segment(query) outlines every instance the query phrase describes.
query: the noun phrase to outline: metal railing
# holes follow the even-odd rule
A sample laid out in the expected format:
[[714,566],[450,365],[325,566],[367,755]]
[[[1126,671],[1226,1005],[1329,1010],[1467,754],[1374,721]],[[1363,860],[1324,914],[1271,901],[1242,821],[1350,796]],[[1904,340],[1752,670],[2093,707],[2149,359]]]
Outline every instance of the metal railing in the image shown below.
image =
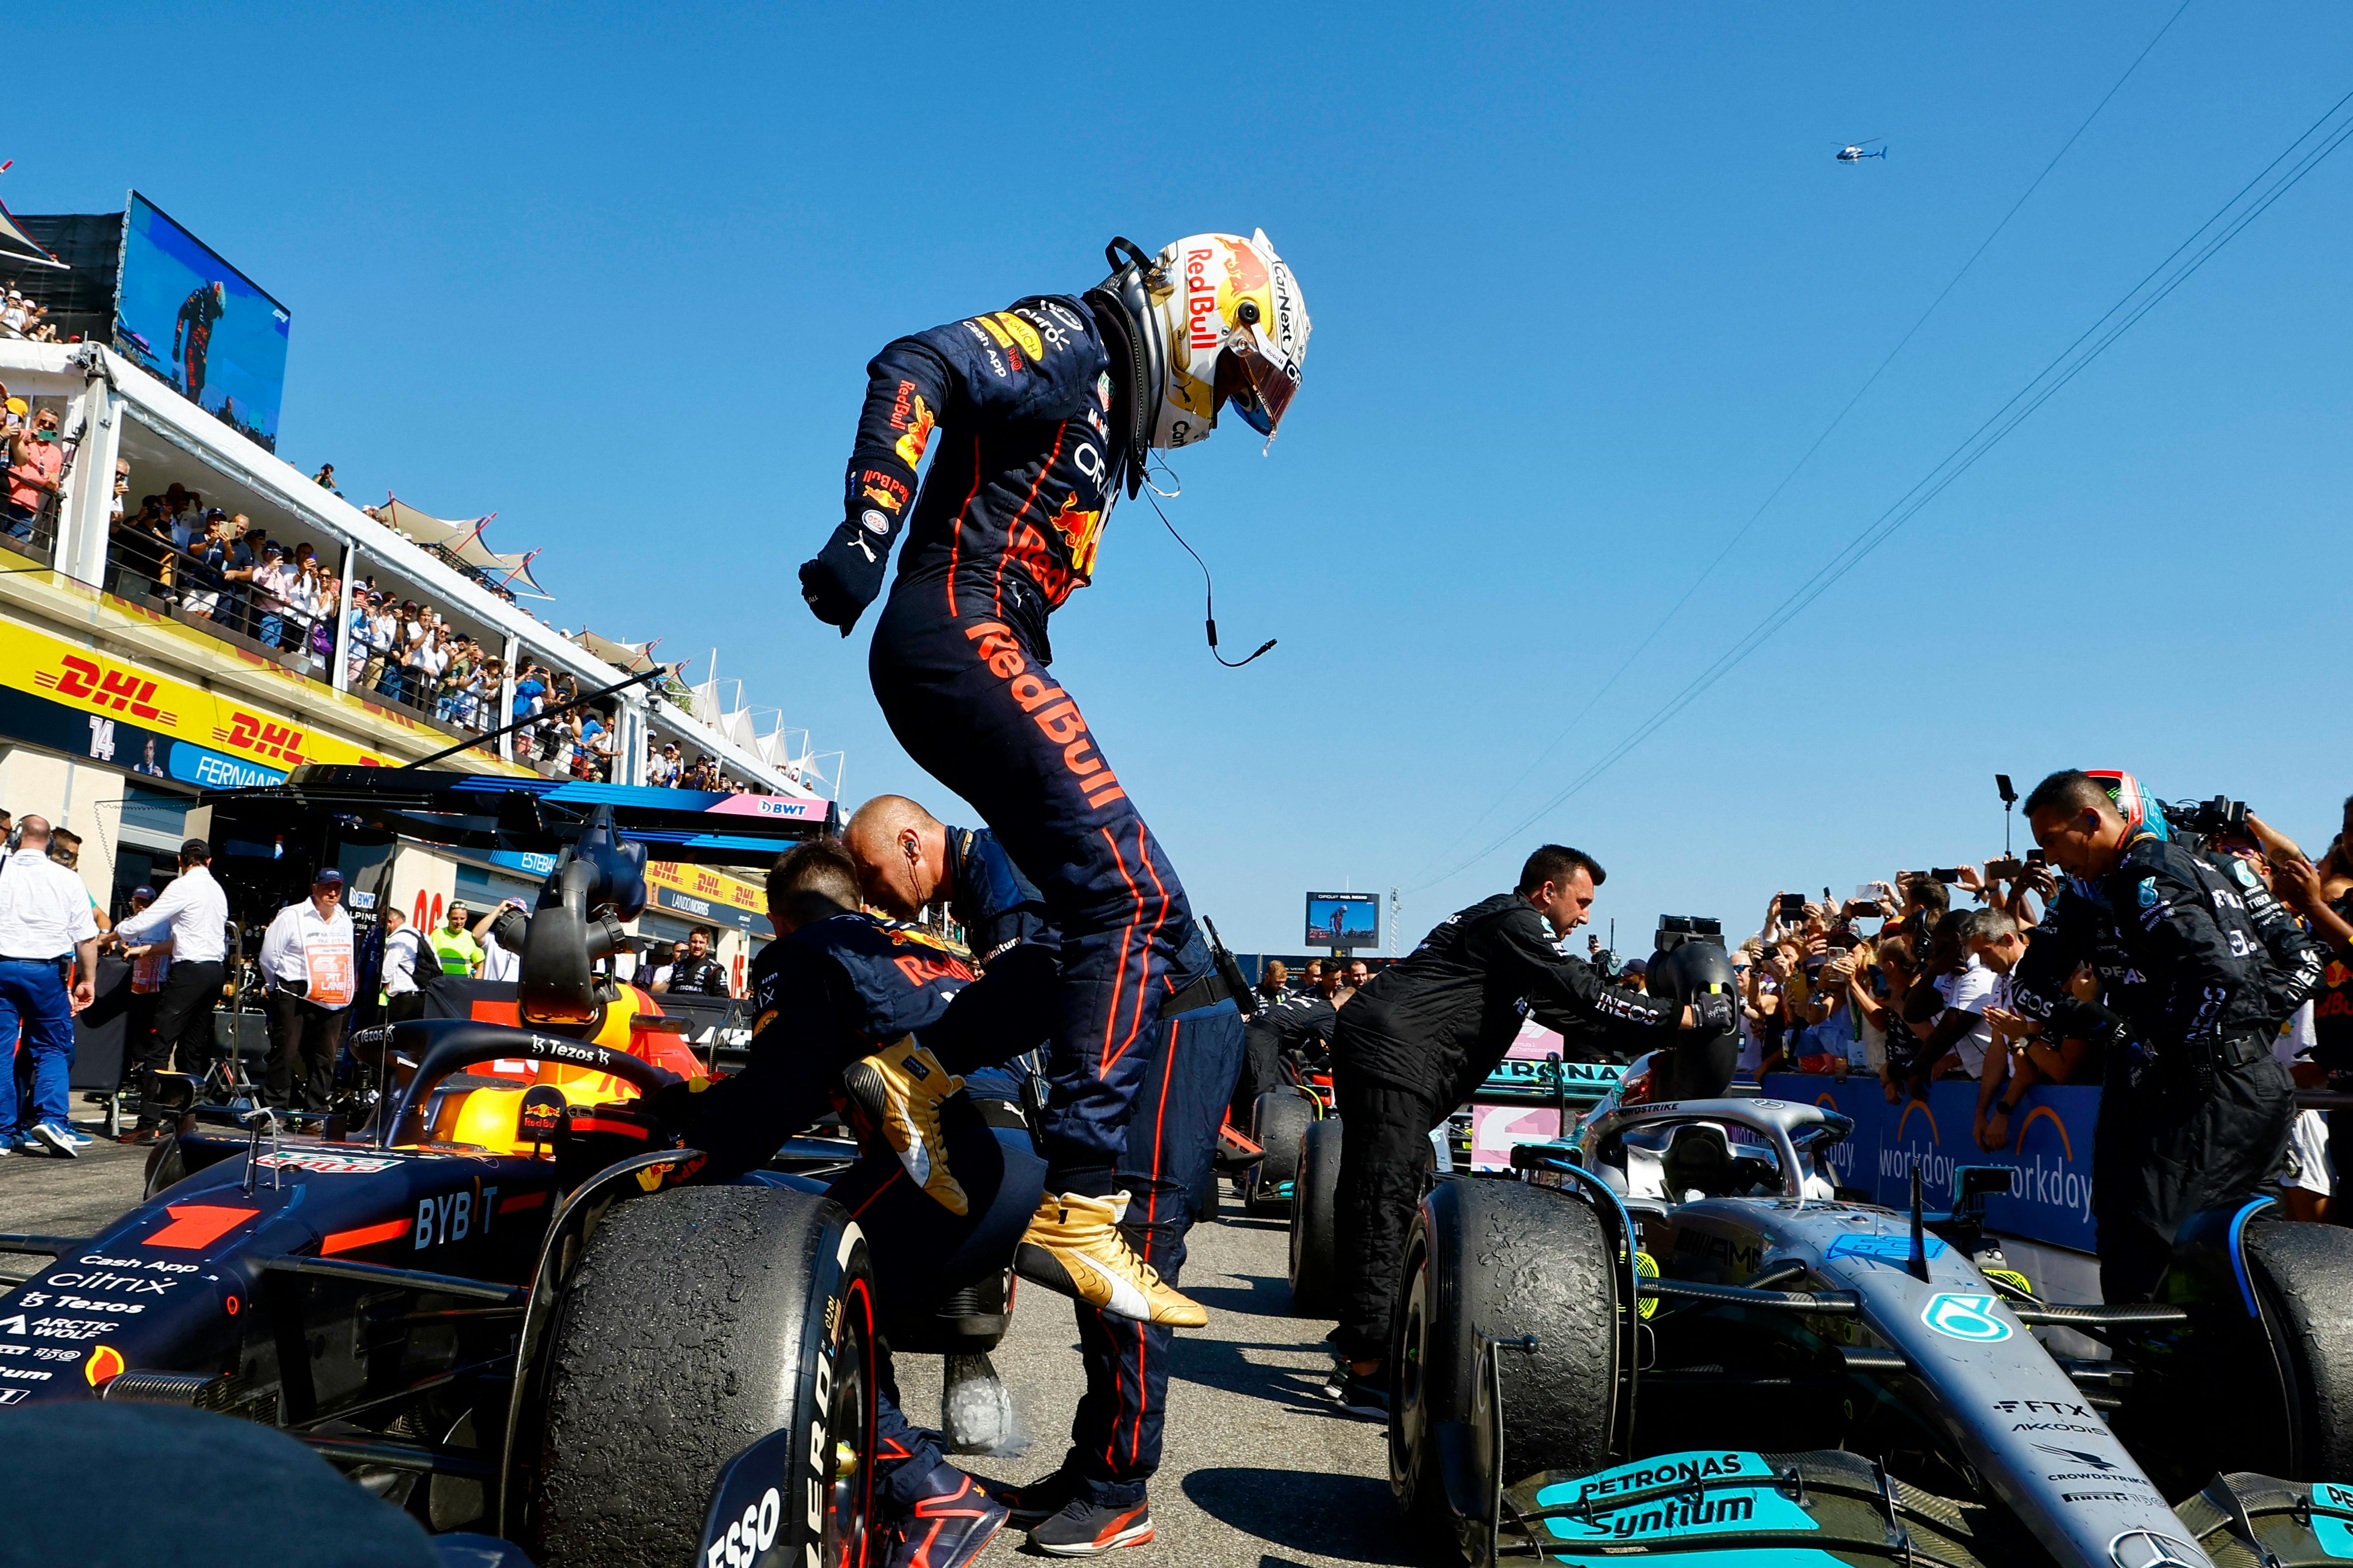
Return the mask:
[[497,728],[498,686],[474,686],[410,658],[405,623],[383,649],[359,640],[348,621],[340,622],[333,609],[312,610],[277,598],[248,579],[228,579],[224,556],[177,545],[132,519],[114,528],[102,584],[103,589],[265,654],[323,684],[332,684],[336,658],[347,661],[347,689],[354,694],[404,708],[458,735]]

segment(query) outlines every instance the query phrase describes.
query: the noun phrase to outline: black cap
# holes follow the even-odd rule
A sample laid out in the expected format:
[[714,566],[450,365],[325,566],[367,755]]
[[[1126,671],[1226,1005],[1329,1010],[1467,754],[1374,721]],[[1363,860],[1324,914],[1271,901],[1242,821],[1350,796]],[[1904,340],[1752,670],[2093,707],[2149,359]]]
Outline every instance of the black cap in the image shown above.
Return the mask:
[[191,837],[183,842],[180,851],[181,858],[199,862],[206,862],[212,858],[212,849],[208,843],[201,837]]

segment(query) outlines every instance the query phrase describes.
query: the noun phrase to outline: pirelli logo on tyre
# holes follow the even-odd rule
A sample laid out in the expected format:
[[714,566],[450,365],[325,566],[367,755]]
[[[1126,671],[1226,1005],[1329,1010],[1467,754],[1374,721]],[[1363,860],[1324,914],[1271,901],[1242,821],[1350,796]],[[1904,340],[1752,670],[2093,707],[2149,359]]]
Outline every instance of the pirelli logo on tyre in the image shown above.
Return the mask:
[[976,644],[977,655],[992,673],[1007,682],[1009,694],[1050,742],[1060,747],[1064,766],[1075,778],[1091,808],[1125,798],[1124,788],[1092,743],[1092,737],[1073,700],[1029,667],[1011,631],[1000,623],[985,620],[966,628],[965,636]]

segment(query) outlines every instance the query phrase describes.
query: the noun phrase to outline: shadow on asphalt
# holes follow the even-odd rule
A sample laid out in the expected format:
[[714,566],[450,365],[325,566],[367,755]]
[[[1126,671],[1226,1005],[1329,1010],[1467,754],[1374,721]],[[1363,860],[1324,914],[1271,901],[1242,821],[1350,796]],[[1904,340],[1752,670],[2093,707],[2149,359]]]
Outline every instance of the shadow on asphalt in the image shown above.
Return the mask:
[[[1235,1467],[1193,1470],[1183,1479],[1184,1494],[1198,1509],[1228,1525],[1272,1546],[1350,1563],[1388,1565],[1415,1564],[1422,1560],[1403,1550],[1403,1531],[1385,1480],[1328,1473]],[[1261,1558],[1261,1568],[1287,1561],[1270,1554]]]
[[1248,1216],[1238,1215],[1220,1214],[1214,1223],[1229,1227],[1246,1230],[1273,1230],[1288,1232],[1289,1227],[1288,1216]]
[[1249,1352],[1294,1355],[1315,1347],[1293,1342],[1261,1342],[1204,1339],[1179,1333],[1173,1342],[1168,1366],[1170,1375],[1189,1383],[1250,1399],[1266,1401],[1292,1413],[1351,1422],[1362,1419],[1341,1411],[1321,1393],[1329,1368],[1267,1364]]
[[1291,1296],[1287,1276],[1234,1276],[1248,1280],[1247,1288],[1187,1283],[1183,1286],[1185,1292],[1204,1306],[1245,1315],[1288,1317]]

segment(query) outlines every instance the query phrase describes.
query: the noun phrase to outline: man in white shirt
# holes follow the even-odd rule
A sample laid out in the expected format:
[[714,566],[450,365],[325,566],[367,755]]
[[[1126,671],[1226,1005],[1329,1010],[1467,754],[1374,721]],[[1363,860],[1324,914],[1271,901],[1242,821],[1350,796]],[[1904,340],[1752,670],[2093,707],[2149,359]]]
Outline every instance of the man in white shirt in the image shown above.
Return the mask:
[[[20,821],[18,847],[0,869],[0,1039],[15,1041],[22,1029],[23,1047],[32,1057],[32,1104],[20,1108],[15,1072],[0,1072],[0,1129],[8,1148],[75,1158],[86,1137],[74,1132],[69,1120],[69,1089],[74,1042],[73,1013],[92,1004],[98,936],[89,892],[77,874],[49,859],[50,824],[30,814]],[[69,996],[61,966],[70,954],[77,976]],[[25,1124],[19,1140],[20,1111]]]
[[153,1075],[174,1050],[178,1071],[202,1074],[213,1058],[212,1016],[222,993],[228,906],[224,893],[208,868],[212,852],[204,838],[185,840],[178,856],[179,873],[152,906],[125,919],[117,931],[130,944],[168,940],[173,956],[157,1003],[154,1040],[141,1084],[142,1107],[139,1121],[125,1141],[152,1142],[160,1135],[160,1123],[152,1110]]
[[387,906],[384,916],[385,935],[382,976],[386,1021],[396,1023],[422,1016],[423,994],[415,973],[419,952],[419,936],[398,908]]
[[264,1073],[264,1092],[270,1106],[311,1114],[324,1114],[348,1010],[357,990],[353,924],[342,904],[345,879],[329,866],[315,874],[309,899],[283,908],[267,929],[259,957],[268,997],[270,1049]]

